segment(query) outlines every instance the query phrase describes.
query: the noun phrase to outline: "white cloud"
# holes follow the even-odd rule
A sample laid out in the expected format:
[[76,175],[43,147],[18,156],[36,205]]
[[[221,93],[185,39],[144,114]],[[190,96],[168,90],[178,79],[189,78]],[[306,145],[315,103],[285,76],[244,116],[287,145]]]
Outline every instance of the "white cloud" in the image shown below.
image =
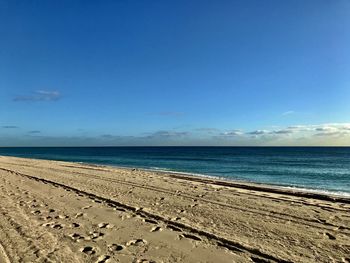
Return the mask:
[[190,134],[189,132],[184,132],[170,131],[162,130],[153,133],[147,136],[147,138],[177,138],[186,136]]
[[291,111],[287,111],[283,113],[282,112],[282,116],[285,116],[290,115],[295,113],[295,111],[289,110]]
[[17,102],[24,101],[56,101],[60,99],[61,97],[61,96],[60,92],[56,91],[40,90],[33,92],[33,94],[29,95],[22,95],[16,96],[13,100]]
[[220,133],[221,136],[229,136],[227,137],[234,136],[240,136],[244,135],[244,132],[241,130],[230,130],[232,131],[228,131]]
[[286,128],[286,129],[275,130],[270,133],[276,134],[278,134],[282,135],[291,134],[295,132],[295,130]]
[[183,146],[187,145],[200,146],[210,145],[233,146],[330,146],[334,145],[345,146],[350,146],[350,123],[326,123],[324,124],[296,125],[284,127],[272,127],[269,129],[259,129],[252,131],[244,131],[236,129],[226,131],[213,129],[214,134],[203,132],[200,130],[191,130],[191,132],[185,130],[179,131],[173,130],[161,130],[137,136],[106,134],[95,137],[84,136],[66,137],[43,136],[37,131],[32,131],[28,133],[39,133],[34,136],[23,136],[19,138],[15,135],[7,134],[0,136],[0,146],[85,146],[156,146],[163,146],[170,145]]
[[251,132],[245,133],[249,135],[254,135],[256,136],[261,135],[265,135],[271,133],[271,131],[265,130],[256,130]]
[[255,137],[264,136],[278,136],[276,135],[282,136],[284,135],[299,136],[301,135],[307,138],[311,138],[314,136],[350,136],[350,123],[325,123],[327,124],[309,125],[302,125],[290,126],[283,129],[275,130],[258,130],[246,133],[246,135],[254,135]]

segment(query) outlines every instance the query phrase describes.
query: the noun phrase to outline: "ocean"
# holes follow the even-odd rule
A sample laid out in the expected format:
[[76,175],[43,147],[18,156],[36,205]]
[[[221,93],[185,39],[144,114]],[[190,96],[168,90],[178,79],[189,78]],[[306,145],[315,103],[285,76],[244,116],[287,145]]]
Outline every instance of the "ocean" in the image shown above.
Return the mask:
[[21,157],[67,161],[127,167],[134,167],[154,170],[169,171],[206,176],[210,176],[230,180],[251,182],[305,190],[346,196],[350,196],[350,147],[21,147],[17,148],[0,148],[0,155],[5,155]]

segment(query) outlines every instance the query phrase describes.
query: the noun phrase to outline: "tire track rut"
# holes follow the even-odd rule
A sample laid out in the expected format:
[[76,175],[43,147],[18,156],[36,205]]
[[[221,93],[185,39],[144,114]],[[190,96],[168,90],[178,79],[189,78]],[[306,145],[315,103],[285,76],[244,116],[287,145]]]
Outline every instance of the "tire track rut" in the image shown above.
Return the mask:
[[[245,212],[257,214],[264,216],[271,217],[288,222],[292,222],[298,224],[302,221],[304,225],[317,228],[323,230],[331,230],[328,228],[336,228],[340,227],[339,233],[342,233],[347,235],[350,234],[350,227],[342,226],[333,224],[325,221],[326,220],[312,219],[308,219],[303,217],[299,217],[294,215],[288,214],[267,210],[259,206],[259,210],[255,209],[250,209],[242,207],[215,201],[201,197],[196,196],[179,192],[172,191],[165,188],[148,186],[126,181],[113,178],[104,178],[104,177],[76,171],[74,173],[78,174],[95,179],[110,182],[131,186],[148,190],[172,195],[177,195],[187,199],[195,199],[203,201],[205,203],[209,203],[223,207],[240,211]],[[74,166],[70,165],[62,165],[65,167],[81,169],[81,168],[101,171],[108,172],[114,172],[108,169],[103,169],[95,167]],[[54,171],[71,175],[72,173],[68,171],[55,168],[49,168]],[[293,201],[294,203],[298,203],[302,205],[308,205],[317,207],[321,207],[314,204],[307,204],[300,201]],[[347,213],[348,209],[327,208],[328,209],[335,210]],[[42,167],[20,164],[23,166],[34,168],[40,168]],[[273,197],[263,196],[261,197],[280,200]],[[185,179],[180,176],[178,179]],[[289,202],[292,200],[284,200]],[[188,179],[193,181],[193,178]],[[198,179],[202,180],[201,178]],[[208,182],[212,183],[211,181]]]
[[31,179],[43,183],[53,185],[53,186],[62,188],[66,190],[75,192],[75,193],[84,195],[94,200],[99,200],[104,204],[110,207],[114,207],[124,209],[129,211],[143,218],[151,220],[156,220],[161,221],[165,224],[169,226],[177,227],[182,231],[184,235],[188,235],[195,234],[205,238],[210,242],[218,246],[223,247],[235,253],[241,252],[250,254],[251,259],[255,262],[276,262],[287,263],[292,262],[266,253],[265,253],[256,248],[246,246],[238,242],[224,238],[209,232],[195,228],[179,222],[169,220],[159,215],[154,214],[132,206],[121,203],[117,201],[102,197],[92,193],[82,190],[60,183],[49,180],[26,174],[18,172],[8,169],[0,167],[0,170],[16,175]]

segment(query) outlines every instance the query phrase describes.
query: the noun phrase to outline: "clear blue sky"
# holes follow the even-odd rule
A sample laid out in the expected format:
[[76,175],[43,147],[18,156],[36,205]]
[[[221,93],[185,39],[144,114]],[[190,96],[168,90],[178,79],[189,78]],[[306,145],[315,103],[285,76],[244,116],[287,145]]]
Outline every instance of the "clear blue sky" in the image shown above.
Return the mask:
[[0,1],[0,146],[37,145],[251,145],[350,145],[350,0],[231,1],[152,1]]

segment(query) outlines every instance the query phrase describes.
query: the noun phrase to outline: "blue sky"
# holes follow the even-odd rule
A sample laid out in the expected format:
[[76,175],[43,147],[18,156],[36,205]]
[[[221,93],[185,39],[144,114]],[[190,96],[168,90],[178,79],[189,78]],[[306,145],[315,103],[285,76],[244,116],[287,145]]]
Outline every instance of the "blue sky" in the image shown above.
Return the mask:
[[0,1],[0,146],[149,145],[350,145],[350,2],[345,0],[269,1],[109,1]]

